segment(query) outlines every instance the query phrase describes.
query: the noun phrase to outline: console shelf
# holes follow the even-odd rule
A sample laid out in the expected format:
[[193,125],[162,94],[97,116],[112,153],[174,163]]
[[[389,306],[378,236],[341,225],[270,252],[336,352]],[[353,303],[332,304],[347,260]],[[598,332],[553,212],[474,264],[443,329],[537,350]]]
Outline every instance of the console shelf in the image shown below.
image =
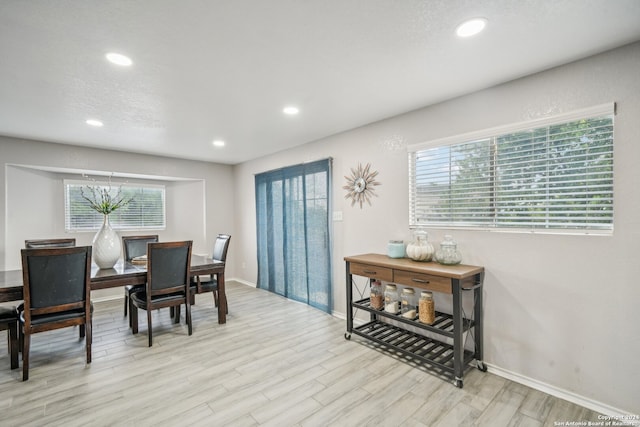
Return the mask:
[[[390,319],[416,327],[434,332],[453,339],[455,335],[453,324],[453,316],[450,314],[436,311],[436,314],[434,323],[430,325],[421,323],[417,319],[407,319],[399,314],[388,313],[382,310],[375,309],[371,307],[369,299],[367,298],[352,303],[353,307],[367,311],[378,316]],[[473,319],[467,319],[463,317],[462,324],[464,333],[474,326],[475,323]]]
[[[487,371],[482,359],[483,349],[482,326],[482,287],[485,268],[466,265],[446,266],[433,263],[414,262],[408,259],[394,259],[376,253],[345,257],[346,267],[347,309],[347,330],[344,337],[350,340],[352,334],[373,341],[390,353],[397,353],[424,365],[439,374],[452,380],[457,387],[463,387],[463,377],[465,369],[475,360],[475,366],[482,371]],[[430,325],[421,323],[415,319],[409,319],[371,307],[369,298],[353,300],[353,275],[364,276],[371,280],[376,279],[405,286],[437,292],[452,294],[453,300],[452,314],[437,311],[435,322]],[[464,318],[462,307],[463,294],[472,294],[473,300],[472,318]],[[370,321],[362,325],[354,327],[355,314],[359,309],[370,313]],[[473,351],[464,349],[464,336],[470,336],[473,340]]]
[[[454,371],[454,349],[453,345],[415,333],[409,331],[394,325],[378,321],[372,321],[360,326],[353,328],[352,333],[373,341],[381,345],[391,352],[395,351],[435,368],[442,374],[446,375]],[[474,354],[470,351],[464,351],[464,364],[467,365],[474,360]]]

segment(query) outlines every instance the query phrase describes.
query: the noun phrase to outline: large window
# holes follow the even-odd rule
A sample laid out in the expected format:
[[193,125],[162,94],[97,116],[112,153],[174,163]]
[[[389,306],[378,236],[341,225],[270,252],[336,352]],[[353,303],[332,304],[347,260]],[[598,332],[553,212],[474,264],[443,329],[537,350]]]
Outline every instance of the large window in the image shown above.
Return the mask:
[[[113,184],[110,189],[114,194],[119,190],[124,197],[133,199],[130,203],[123,207],[118,209],[109,215],[111,224],[114,229],[127,230],[156,230],[165,228],[165,186],[143,184],[139,185],[125,184],[119,185]],[[103,215],[90,208],[88,202],[82,197],[81,190],[88,185],[104,188],[109,188],[109,183],[101,183],[82,181],[64,180],[65,194],[65,231],[86,231],[99,229],[103,221]]]
[[409,153],[410,223],[411,227],[466,227],[515,230],[555,230],[610,232],[613,228],[613,125],[614,105],[610,104],[557,117],[454,138],[444,141],[410,147]]

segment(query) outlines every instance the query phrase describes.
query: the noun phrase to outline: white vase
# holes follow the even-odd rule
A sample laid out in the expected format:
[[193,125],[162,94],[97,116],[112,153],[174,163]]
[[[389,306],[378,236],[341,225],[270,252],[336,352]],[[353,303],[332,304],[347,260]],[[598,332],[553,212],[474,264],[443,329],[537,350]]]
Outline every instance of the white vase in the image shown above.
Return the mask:
[[109,222],[109,215],[104,215],[103,225],[93,238],[92,245],[92,257],[97,266],[101,269],[108,269],[113,268],[120,256],[121,250],[121,245],[119,236],[112,228]]

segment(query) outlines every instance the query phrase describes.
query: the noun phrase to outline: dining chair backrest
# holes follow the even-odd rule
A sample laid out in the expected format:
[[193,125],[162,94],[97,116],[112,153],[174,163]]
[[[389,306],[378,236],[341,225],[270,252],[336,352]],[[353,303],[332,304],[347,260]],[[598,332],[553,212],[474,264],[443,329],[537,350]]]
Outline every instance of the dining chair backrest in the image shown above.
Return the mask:
[[221,261],[226,262],[227,253],[231,237],[230,235],[222,234],[218,234],[214,246],[212,255],[212,259]]
[[192,241],[180,241],[176,242],[167,242],[147,243],[147,279],[144,290],[133,292],[130,297],[131,319],[132,332],[137,335],[138,329],[138,309],[145,310],[147,315],[147,330],[149,347],[153,345],[152,310],[168,307],[172,308],[172,316],[177,324],[180,318],[180,308],[183,303],[186,309],[185,317],[188,328],[188,335],[192,334],[190,287],[189,279],[192,248]]
[[[196,275],[193,279],[192,291],[196,294],[200,294],[208,292],[213,292],[214,306],[219,307],[218,288],[218,281],[220,273],[224,274],[224,266],[223,271],[218,273],[203,275]],[[221,261],[226,263],[226,259],[231,236],[226,234],[218,234],[213,248],[212,259],[217,261]],[[228,307],[226,293],[224,296],[224,302],[225,312],[228,313]]]
[[123,244],[124,258],[125,261],[130,261],[134,258],[147,254],[147,243],[154,243],[159,241],[158,235],[146,235],[144,236],[123,236],[122,240]]
[[45,239],[25,240],[25,248],[30,249],[45,248],[76,247],[76,238],[62,238],[60,239]]
[[25,306],[24,310],[25,324],[29,327],[32,316],[75,310],[84,310],[89,311],[90,301],[91,246],[76,247],[35,249],[25,249],[21,251],[22,258]]
[[23,382],[29,379],[29,359],[31,335],[36,333],[74,326],[79,326],[80,337],[86,339],[86,361],[91,364],[92,327],[90,293],[91,259],[92,246],[83,246],[79,247],[71,247],[36,249],[21,249],[24,305],[19,320],[21,326],[23,374]]
[[192,249],[192,241],[149,243],[147,257],[148,262],[147,273],[147,298],[159,295],[175,293],[188,292],[190,272],[190,264]]

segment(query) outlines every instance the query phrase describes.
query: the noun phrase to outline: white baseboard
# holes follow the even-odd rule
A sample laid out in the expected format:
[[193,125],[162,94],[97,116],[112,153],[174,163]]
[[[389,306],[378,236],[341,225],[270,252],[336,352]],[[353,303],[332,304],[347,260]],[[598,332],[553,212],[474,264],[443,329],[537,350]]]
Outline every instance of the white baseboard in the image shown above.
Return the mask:
[[598,413],[609,416],[615,419],[626,420],[631,414],[606,404],[585,397],[575,393],[525,376],[499,367],[485,362],[489,372],[499,376],[548,394],[568,401],[575,404],[582,406]]
[[256,284],[248,281],[236,278],[225,278],[225,283],[231,281],[232,281],[245,285],[255,288],[257,287]]
[[331,313],[333,317],[340,318],[338,319],[345,320],[346,322],[346,317],[344,313],[335,311],[332,311]]
[[99,298],[91,297],[91,302],[94,303],[104,302],[109,301],[118,300],[122,300],[124,296],[122,295],[109,295],[111,296],[97,297]]

